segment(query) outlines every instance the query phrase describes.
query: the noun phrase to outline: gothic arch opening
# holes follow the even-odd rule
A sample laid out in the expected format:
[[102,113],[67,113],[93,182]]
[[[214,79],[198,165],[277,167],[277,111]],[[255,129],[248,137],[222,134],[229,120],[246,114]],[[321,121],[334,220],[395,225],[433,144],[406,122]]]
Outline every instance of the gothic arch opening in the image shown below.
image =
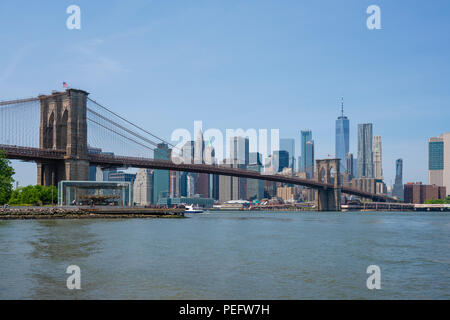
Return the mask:
[[46,131],[47,131],[45,137],[44,148],[51,149],[53,149],[54,130],[55,122],[55,117],[53,112],[52,112],[48,120]]
[[67,108],[64,112],[62,117],[58,126],[57,139],[58,143],[57,144],[57,149],[61,150],[65,150],[67,145],[67,141],[68,121],[68,113]]
[[323,168],[320,168],[319,175],[319,181],[321,182],[325,182],[326,178],[326,172],[325,168],[321,167]]
[[335,179],[337,179],[336,171],[334,167],[331,167],[329,175],[330,179],[330,183],[333,184],[335,183]]

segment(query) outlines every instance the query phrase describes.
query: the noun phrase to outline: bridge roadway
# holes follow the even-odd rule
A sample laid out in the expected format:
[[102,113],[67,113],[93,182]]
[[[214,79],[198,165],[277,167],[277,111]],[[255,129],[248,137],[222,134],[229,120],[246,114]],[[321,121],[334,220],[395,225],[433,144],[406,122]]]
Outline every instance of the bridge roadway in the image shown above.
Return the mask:
[[[333,189],[333,185],[310,179],[305,179],[280,175],[267,175],[252,171],[235,168],[230,168],[219,165],[195,164],[176,164],[171,161],[132,157],[117,156],[94,154],[88,154],[88,161],[92,164],[101,166],[118,167],[128,167],[158,169],[188,172],[203,173],[238,177],[255,179],[271,181],[303,186],[316,189]],[[0,145],[0,150],[6,150],[7,158],[28,161],[53,161],[64,160],[66,157],[65,152],[60,150],[33,148],[4,145]],[[384,202],[388,201],[397,202],[397,200],[391,198],[383,195],[370,193],[343,186],[341,192],[347,194]]]

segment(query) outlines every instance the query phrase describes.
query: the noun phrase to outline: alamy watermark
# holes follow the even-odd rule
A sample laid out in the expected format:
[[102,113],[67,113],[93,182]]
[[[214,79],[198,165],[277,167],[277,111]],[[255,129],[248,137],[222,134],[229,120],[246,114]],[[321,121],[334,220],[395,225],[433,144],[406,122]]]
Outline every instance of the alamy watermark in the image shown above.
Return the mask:
[[69,290],[75,290],[73,289],[80,290],[81,288],[81,270],[79,266],[75,265],[71,265],[67,267],[66,272],[66,273],[71,275],[66,279],[66,285]]
[[[171,140],[176,144],[172,150],[171,159],[175,164],[218,164],[222,161],[240,165],[248,163],[248,159],[244,158],[247,153],[259,153],[259,161],[264,168],[278,168],[278,159],[273,156],[273,151],[280,150],[280,144],[279,129],[258,129],[250,128],[246,130],[241,128],[235,129],[226,129],[224,135],[221,130],[214,128],[203,130],[203,121],[194,121],[194,129],[193,134],[187,129],[183,128],[179,128],[173,131],[171,135]],[[269,144],[270,137],[270,148],[268,148]]]
[[[81,8],[77,5],[71,5],[67,7],[66,12],[69,16],[66,21],[66,25],[69,30],[81,30]],[[366,13],[370,15],[366,21],[366,25],[369,30],[381,30],[381,8],[377,5],[371,5],[366,8]]]
[[79,6],[75,5],[71,5],[66,9],[66,13],[70,15],[67,19],[66,21],[66,25],[69,30],[75,30],[73,29],[80,30],[81,28],[81,10]]
[[366,25],[369,30],[372,30],[377,29],[377,30],[381,29],[381,10],[379,6],[377,5],[371,5],[367,8],[366,13],[371,15],[366,19]]
[[369,290],[377,289],[381,289],[381,270],[379,266],[375,265],[371,265],[367,267],[366,273],[371,275],[367,278],[366,285]]

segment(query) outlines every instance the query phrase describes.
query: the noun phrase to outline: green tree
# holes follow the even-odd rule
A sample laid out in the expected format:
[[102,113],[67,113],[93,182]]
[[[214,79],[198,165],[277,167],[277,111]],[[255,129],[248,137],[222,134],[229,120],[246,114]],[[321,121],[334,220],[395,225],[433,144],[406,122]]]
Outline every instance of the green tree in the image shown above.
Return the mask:
[[13,188],[13,181],[14,183],[13,175],[15,174],[14,170],[11,166],[11,162],[6,158],[6,153],[2,150],[0,150],[0,205],[7,203],[10,198]]
[[55,204],[57,201],[57,188],[53,186],[45,187],[38,185],[32,186],[30,185],[16,190],[13,192],[9,202],[9,204],[14,205],[36,205],[34,206],[42,205]]
[[427,200],[426,199],[425,204],[444,204],[444,200],[440,199],[436,199],[434,200]]
[[57,187],[53,186],[49,186],[47,187],[42,187],[40,195],[40,200],[41,200],[43,204],[56,204],[58,200],[58,192]]

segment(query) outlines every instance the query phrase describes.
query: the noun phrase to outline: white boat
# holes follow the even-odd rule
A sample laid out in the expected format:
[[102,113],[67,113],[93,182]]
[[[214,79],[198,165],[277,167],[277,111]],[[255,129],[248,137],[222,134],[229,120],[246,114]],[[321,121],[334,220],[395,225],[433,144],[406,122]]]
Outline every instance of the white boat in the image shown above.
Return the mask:
[[185,213],[203,213],[203,210],[198,207],[194,207],[194,205],[186,205],[185,208]]

